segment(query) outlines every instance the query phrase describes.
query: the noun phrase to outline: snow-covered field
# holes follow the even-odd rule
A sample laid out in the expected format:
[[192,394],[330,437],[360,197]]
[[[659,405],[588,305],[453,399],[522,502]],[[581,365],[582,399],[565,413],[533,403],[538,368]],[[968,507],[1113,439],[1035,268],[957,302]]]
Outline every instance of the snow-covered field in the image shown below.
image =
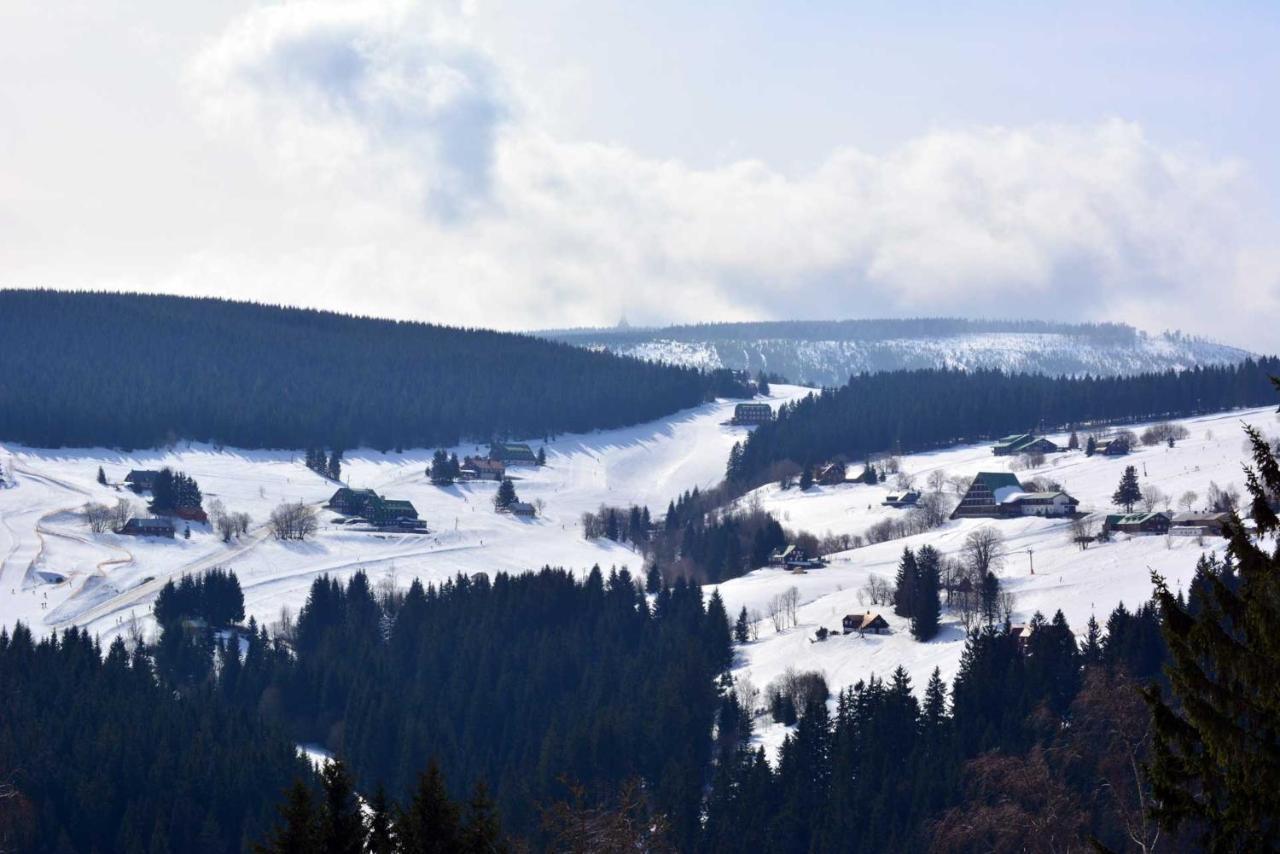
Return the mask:
[[[364,568],[375,583],[385,579],[439,581],[459,573],[515,571],[554,565],[585,571],[595,564],[640,567],[640,557],[624,545],[582,538],[580,516],[602,504],[646,504],[657,514],[682,491],[719,482],[730,447],[746,431],[725,425],[734,402],[720,401],[634,428],[560,437],[547,445],[548,466],[513,470],[521,499],[546,503],[542,517],[526,521],[492,512],[493,483],[433,487],[424,475],[430,449],[401,453],[347,452],[343,474],[348,484],[411,500],[432,529],[428,535],[388,535],[342,529],[323,511],[320,534],[304,543],[277,543],[262,523],[281,500],[323,503],[337,486],[305,469],[301,453],[223,450],[197,445],[126,454],[102,449],[44,450],[0,444],[0,461],[17,483],[0,491],[0,626],[25,621],[39,633],[78,623],[107,640],[128,630],[131,616],[150,632],[149,606],[166,578],[215,566],[232,567],[241,579],[248,613],[270,624],[285,605],[297,612],[313,579],[324,572],[343,577]],[[1017,597],[1016,620],[1061,609],[1078,633],[1092,613],[1101,621],[1121,600],[1133,607],[1149,598],[1151,569],[1185,588],[1200,552],[1223,544],[1191,538],[1125,537],[1081,551],[1068,539],[1067,522],[1042,519],[956,521],[926,534],[834,555],[830,566],[800,576],[766,568],[718,586],[732,617],[743,606],[765,610],[768,600],[793,586],[799,591],[798,625],[777,633],[766,618],[759,638],[742,648],[736,671],[762,688],[788,667],[822,670],[833,689],[904,665],[919,689],[936,665],[949,681],[957,669],[964,639],[954,617],[944,612],[942,633],[928,644],[912,641],[903,620],[879,608],[893,629],[883,636],[836,636],[823,643],[810,642],[817,627],[838,628],[843,614],[866,610],[859,592],[873,573],[891,579],[903,547],[930,544],[947,554],[956,552],[969,531],[986,524],[1000,528],[1009,550],[999,574]],[[1141,448],[1126,458],[1087,457],[1080,452],[1051,455],[1044,466],[1018,475],[1054,477],[1089,510],[1105,511],[1125,464],[1137,466],[1142,483],[1153,483],[1174,499],[1188,489],[1204,496],[1210,481],[1242,487],[1243,421],[1274,435],[1280,431],[1276,413],[1270,407],[1185,420],[1191,436],[1174,447]],[[111,503],[130,492],[95,483],[99,464],[114,483],[132,469],[171,466],[195,476],[207,496],[253,517],[251,533],[228,546],[204,525],[191,525],[191,539],[149,539],[90,533],[76,512],[89,499]],[[758,501],[794,530],[858,534],[877,521],[904,512],[880,506],[892,486],[847,485],[802,491],[769,485],[741,500]],[[900,464],[921,486],[935,468],[954,475],[1008,469],[1014,460],[994,457],[987,444],[903,457]],[[774,386],[773,403],[802,396],[806,388]],[[782,728],[767,727],[758,736],[772,749],[781,741]],[[461,455],[479,450],[469,444],[455,449]]]
[[[585,570],[595,564],[640,567],[640,557],[624,545],[582,538],[580,516],[602,504],[643,503],[659,513],[683,490],[720,481],[731,444],[745,435],[745,428],[726,426],[735,402],[723,400],[633,428],[561,437],[547,444],[547,467],[511,469],[521,500],[545,502],[545,514],[534,520],[493,513],[494,483],[459,484],[445,489],[430,485],[424,473],[433,448],[398,453],[346,452],[343,475],[349,485],[412,501],[431,529],[429,535],[362,533],[329,523],[335,516],[324,510],[319,536],[298,544],[272,540],[263,523],[281,501],[325,502],[337,486],[306,469],[302,453],[220,450],[202,444],[127,454],[101,449],[45,450],[0,444],[0,463],[15,474],[16,486],[0,491],[0,626],[23,620],[39,632],[78,624],[108,640],[128,629],[132,616],[150,631],[149,605],[168,577],[218,566],[234,569],[244,587],[247,612],[261,621],[274,622],[284,605],[297,612],[313,579],[324,572],[343,577],[364,568],[374,583],[391,576],[404,586],[414,577],[436,582],[460,573],[515,571],[550,565]],[[89,500],[112,504],[122,496],[144,503],[127,490],[96,483],[99,464],[112,484],[122,481],[130,469],[170,466],[196,477],[205,495],[205,507],[216,497],[230,510],[248,512],[255,523],[245,538],[226,546],[207,525],[191,525],[191,537],[171,540],[91,533],[76,512]],[[771,400],[775,404],[807,394],[807,388],[776,386]],[[460,455],[486,450],[472,444],[453,449]]]
[[[971,519],[952,521],[936,531],[836,554],[828,567],[797,575],[775,569],[760,570],[718,586],[732,617],[744,606],[767,613],[767,601],[793,586],[799,591],[798,626],[777,633],[768,617],[761,623],[759,639],[744,646],[734,676],[746,676],[760,690],[788,667],[822,671],[833,691],[870,676],[886,677],[901,663],[919,692],[936,666],[949,685],[958,668],[965,635],[954,616],[944,611],[942,632],[930,642],[920,643],[911,638],[906,620],[863,601],[861,590],[873,574],[893,580],[903,548],[929,544],[945,554],[957,553],[969,532],[989,524],[999,530],[1006,542],[1006,557],[998,575],[1017,600],[1014,622],[1028,620],[1037,610],[1050,617],[1060,608],[1075,631],[1081,635],[1091,614],[1102,624],[1120,601],[1132,609],[1150,598],[1152,569],[1185,590],[1200,554],[1208,550],[1224,551],[1224,540],[1209,538],[1201,545],[1195,537],[1120,536],[1082,551],[1070,540],[1067,521],[1021,517],[1007,520]],[[1081,502],[1081,511],[1116,512],[1109,502],[1126,465],[1135,465],[1142,485],[1155,484],[1174,501],[1187,490],[1196,491],[1202,504],[1210,481],[1243,489],[1242,464],[1247,457],[1242,423],[1251,423],[1272,437],[1280,433],[1280,424],[1273,406],[1182,420],[1191,435],[1174,446],[1140,447],[1126,457],[1085,456],[1082,451],[1049,455],[1044,466],[1016,474],[1024,480],[1038,475],[1053,478]],[[859,534],[881,519],[907,512],[880,505],[886,495],[899,491],[890,485],[847,484],[835,487],[814,487],[806,492],[767,485],[741,500],[758,502],[790,527],[821,535],[827,532]],[[972,475],[982,471],[1007,471],[1017,464],[1015,457],[995,457],[985,443],[901,458],[902,467],[922,489],[930,472],[940,469],[949,475]],[[845,613],[880,612],[892,627],[888,635],[838,635],[823,642],[811,642],[818,626],[838,630]],[[780,744],[784,731],[758,720],[759,736],[771,751]],[[1065,448],[1067,437],[1049,436]],[[853,465],[850,476],[862,470]]]

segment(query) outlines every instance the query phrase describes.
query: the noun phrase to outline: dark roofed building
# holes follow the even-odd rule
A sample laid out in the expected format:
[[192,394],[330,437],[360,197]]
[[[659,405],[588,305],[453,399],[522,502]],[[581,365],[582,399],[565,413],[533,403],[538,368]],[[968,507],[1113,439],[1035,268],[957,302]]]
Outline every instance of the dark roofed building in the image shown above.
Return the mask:
[[326,506],[331,510],[346,515],[359,515],[365,513],[371,501],[377,499],[377,494],[371,489],[353,489],[344,487],[337,490],[330,499]]
[[1052,453],[1060,450],[1058,446],[1052,441],[1042,437],[1037,437],[1033,434],[1025,433],[1002,437],[993,447],[993,454],[997,456],[1005,456],[1026,453]]
[[854,632],[863,633],[869,631],[879,634],[890,629],[886,620],[877,613],[870,612],[863,614],[853,614],[847,615],[842,619],[843,634],[849,634]]
[[161,517],[131,518],[119,532],[126,535],[164,537],[172,539],[175,535],[175,527],[171,519]]
[[529,445],[524,443],[494,443],[490,445],[489,459],[493,461],[499,461],[509,465],[537,465],[538,461],[536,453],[532,451]]
[[1127,455],[1131,450],[1129,441],[1123,438],[1098,441],[1095,446],[1095,453],[1107,456],[1116,456]]
[[951,515],[952,519],[971,517],[998,517],[1006,514],[1001,505],[1005,498],[1012,494],[1024,492],[1022,485],[1011,472],[981,472],[976,475],[961,501]]
[[1175,533],[1185,533],[1205,534],[1222,537],[1225,525],[1230,519],[1230,513],[1204,513],[1184,512],[1175,514],[1171,521]]
[[1107,530],[1123,533],[1149,535],[1156,535],[1168,533],[1171,526],[1171,516],[1162,512],[1141,513],[1107,515],[1104,526]]
[[847,471],[844,463],[838,462],[834,462],[823,465],[819,468],[815,476],[815,480],[818,484],[826,486],[831,486],[843,484],[846,480]]
[[768,403],[739,403],[735,407],[732,423],[740,425],[752,425],[766,423],[773,420],[773,409]]
[[892,494],[887,496],[881,505],[897,508],[907,508],[914,507],[918,504],[921,494],[917,491],[910,491],[900,494]]
[[491,480],[500,481],[505,477],[506,467],[502,461],[478,457],[467,456],[464,460],[460,470],[461,477],[466,480]]
[[131,470],[125,478],[125,482],[128,487],[135,492],[151,491],[160,472],[153,470]]
[[536,508],[532,503],[516,501],[507,506],[507,511],[512,514],[518,516],[532,517],[536,516]]

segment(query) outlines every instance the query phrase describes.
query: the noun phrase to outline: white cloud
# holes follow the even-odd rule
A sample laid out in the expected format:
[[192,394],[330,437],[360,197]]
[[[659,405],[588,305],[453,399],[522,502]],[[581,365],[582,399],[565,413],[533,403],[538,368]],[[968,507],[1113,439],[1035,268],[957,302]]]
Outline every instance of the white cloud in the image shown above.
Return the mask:
[[[788,173],[753,159],[700,168],[611,144],[559,137],[549,132],[521,93],[529,82],[487,47],[479,21],[462,9],[436,10],[407,3],[293,3],[255,7],[183,58],[185,106],[200,124],[172,132],[217,141],[217,157],[189,165],[206,195],[188,209],[170,202],[186,174],[174,166],[145,186],[147,215],[175,238],[158,243],[156,263],[121,263],[109,279],[81,259],[64,267],[49,259],[13,266],[24,284],[110,285],[280,301],[367,313],[509,328],[611,323],[624,311],[633,323],[809,317],[962,314],[1123,320],[1148,329],[1181,327],[1268,350],[1280,303],[1280,267],[1275,224],[1263,220],[1244,165],[1158,144],[1135,122],[959,127],[928,132],[882,153],[837,149],[812,168]],[[81,232],[112,234],[105,217]]]

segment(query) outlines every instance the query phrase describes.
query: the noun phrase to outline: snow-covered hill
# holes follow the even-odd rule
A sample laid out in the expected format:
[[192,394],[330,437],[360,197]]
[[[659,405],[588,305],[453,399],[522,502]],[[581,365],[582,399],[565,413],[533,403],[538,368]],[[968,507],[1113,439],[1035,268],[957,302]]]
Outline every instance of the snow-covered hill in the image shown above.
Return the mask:
[[[307,470],[300,453],[221,450],[199,445],[127,454],[102,449],[46,450],[0,445],[0,460],[17,484],[0,490],[0,626],[24,620],[40,633],[79,623],[107,640],[128,630],[131,616],[150,632],[149,605],[166,578],[214,566],[234,568],[244,585],[248,613],[270,624],[285,606],[297,612],[313,579],[323,572],[345,577],[363,567],[375,582],[438,581],[462,573],[531,570],[550,563],[586,572],[593,564],[640,567],[640,557],[622,544],[582,538],[580,517],[602,504],[645,503],[659,513],[680,491],[719,482],[729,449],[745,430],[724,425],[734,403],[723,400],[634,428],[558,438],[547,445],[549,465],[517,472],[520,498],[545,502],[545,515],[532,521],[497,515],[491,510],[492,483],[434,488],[423,474],[431,452],[348,452],[344,471],[349,484],[412,500],[432,528],[429,536],[362,533],[335,525],[326,511],[319,535],[301,544],[271,540],[262,523],[280,501],[324,502],[336,486]],[[1133,606],[1149,597],[1152,568],[1185,588],[1200,552],[1223,546],[1184,538],[1119,538],[1083,552],[1069,542],[1066,523],[1051,520],[955,521],[926,534],[837,554],[828,567],[801,576],[766,568],[718,586],[733,615],[742,607],[765,609],[768,600],[794,586],[799,593],[798,625],[776,633],[766,619],[759,638],[741,649],[736,670],[762,688],[788,667],[822,670],[834,688],[904,665],[919,688],[936,665],[949,680],[957,668],[963,642],[955,616],[944,614],[942,635],[927,644],[912,640],[902,620],[886,612],[892,633],[881,636],[839,636],[822,643],[810,642],[817,627],[836,628],[844,614],[865,609],[858,593],[872,574],[892,578],[902,547],[929,543],[946,553],[955,553],[968,532],[986,523],[999,527],[1009,547],[1000,575],[1017,597],[1016,620],[1061,609],[1078,632],[1092,613],[1103,619],[1120,600]],[[1154,483],[1172,497],[1191,489],[1204,496],[1210,483],[1242,485],[1243,421],[1280,434],[1274,409],[1264,408],[1188,419],[1189,437],[1174,447],[1142,448],[1126,459],[1058,453],[1033,473],[1057,479],[1089,509],[1105,511],[1125,464],[1137,465],[1143,483]],[[98,465],[116,482],[132,468],[177,467],[196,477],[208,497],[250,514],[256,523],[245,538],[226,546],[205,526],[193,525],[191,539],[153,540],[90,533],[76,512],[87,500],[110,502],[127,493],[95,483]],[[847,484],[802,492],[767,486],[742,499],[771,509],[790,529],[856,534],[899,511],[880,506],[890,487]],[[902,457],[902,468],[922,484],[933,469],[955,475],[1006,469],[1011,463],[982,444]],[[759,721],[759,737],[771,748],[781,742],[782,729]],[[802,387],[773,386],[774,404],[806,394]]]
[[[840,385],[853,373],[927,367],[988,368],[1059,375],[1115,375],[1239,362],[1251,354],[1238,348],[1175,334],[1147,335],[1127,327],[956,323],[942,322],[917,330],[885,330],[861,325],[768,323],[647,330],[580,330],[549,335],[568,342],[652,360],[702,368],[727,367],[769,372],[811,385]],[[895,331],[914,331],[903,336]]]

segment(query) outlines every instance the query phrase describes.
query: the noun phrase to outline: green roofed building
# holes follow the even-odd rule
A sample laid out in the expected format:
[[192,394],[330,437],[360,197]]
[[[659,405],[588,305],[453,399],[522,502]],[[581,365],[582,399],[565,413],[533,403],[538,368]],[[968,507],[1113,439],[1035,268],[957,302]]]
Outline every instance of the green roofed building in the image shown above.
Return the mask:
[[502,462],[508,465],[538,465],[537,456],[527,443],[493,443],[490,448],[489,459]]

